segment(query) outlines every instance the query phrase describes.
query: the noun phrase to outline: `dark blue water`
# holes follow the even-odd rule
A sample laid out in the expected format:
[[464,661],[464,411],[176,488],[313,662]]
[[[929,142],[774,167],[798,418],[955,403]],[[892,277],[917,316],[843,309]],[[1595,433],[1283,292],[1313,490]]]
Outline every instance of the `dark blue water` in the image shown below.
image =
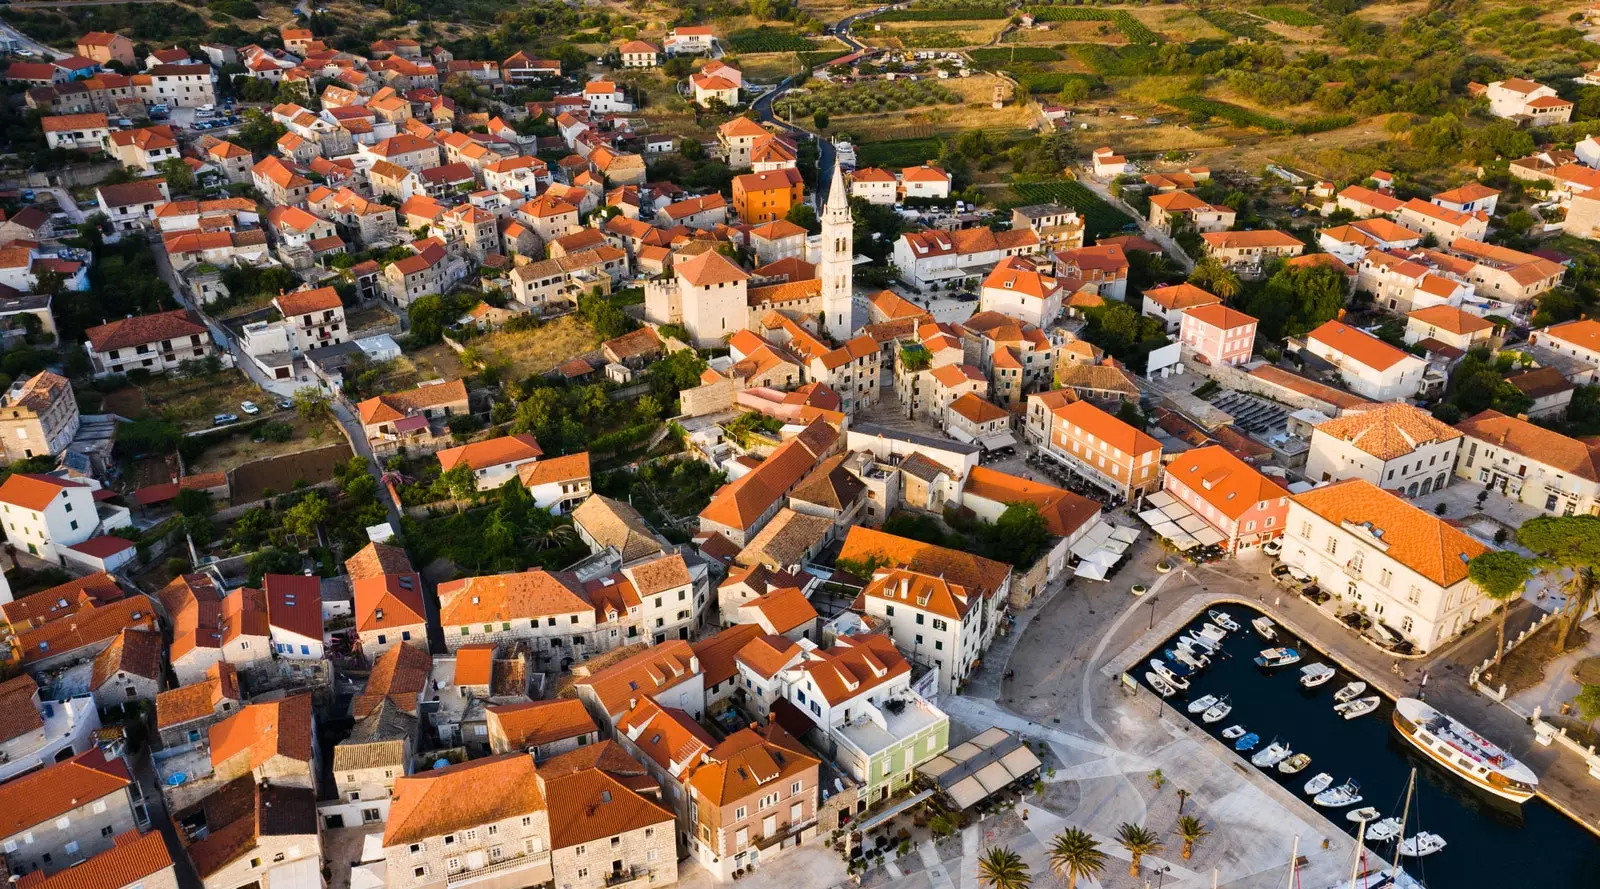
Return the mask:
[[[1341,809],[1313,807],[1327,818],[1322,827],[1355,835],[1357,825],[1345,819],[1346,812],[1368,805],[1389,816],[1399,817],[1411,768],[1418,769],[1417,787],[1405,829],[1407,837],[1423,830],[1441,835],[1449,844],[1441,851],[1421,859],[1402,859],[1406,870],[1433,889],[1544,887],[1551,889],[1593,889],[1600,886],[1600,838],[1537,798],[1519,805],[1478,791],[1416,750],[1392,726],[1393,702],[1385,698],[1377,710],[1348,722],[1333,711],[1333,693],[1357,678],[1280,628],[1277,642],[1264,641],[1249,625],[1259,612],[1237,605],[1222,607],[1242,626],[1222,643],[1227,659],[1213,657],[1211,666],[1190,679],[1190,689],[1167,700],[1173,710],[1232,749],[1233,742],[1219,738],[1221,730],[1236,723],[1261,736],[1260,750],[1281,736],[1294,751],[1310,754],[1312,763],[1296,775],[1282,775],[1274,768],[1261,770],[1310,804],[1302,788],[1317,772],[1330,772],[1336,786],[1353,777],[1361,786],[1363,802]],[[1221,721],[1208,726],[1185,709],[1187,701],[1207,694],[1231,696],[1233,711]],[[1301,663],[1273,670],[1258,669],[1253,662],[1261,649],[1281,645],[1300,649]],[[1299,684],[1301,668],[1320,660],[1337,670],[1337,676],[1313,690]],[[1393,861],[1393,844],[1368,844],[1375,853]],[[1141,680],[1148,667],[1147,662],[1132,672]],[[1319,837],[1302,837],[1302,843],[1318,844]],[[1174,647],[1176,636],[1160,648]],[[1190,625],[1198,630],[1203,618]]]

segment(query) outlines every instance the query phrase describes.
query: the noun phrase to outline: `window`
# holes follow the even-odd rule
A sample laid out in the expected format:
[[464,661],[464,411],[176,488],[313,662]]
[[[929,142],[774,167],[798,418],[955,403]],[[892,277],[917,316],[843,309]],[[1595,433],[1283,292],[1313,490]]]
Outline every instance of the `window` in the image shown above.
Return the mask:
[[109,825],[102,828],[100,832],[102,837],[111,837],[114,833],[114,828]]
[[746,807],[740,806],[735,811],[735,820],[741,820],[748,816]]
[[1309,539],[1312,532],[1310,522],[1303,522],[1300,529],[1300,536]]
[[487,827],[486,832],[488,836],[493,836],[497,835],[499,830],[498,825],[491,824]]
[[426,866],[418,866],[413,869],[414,877],[421,878],[427,876],[427,870]]
[[948,624],[944,619],[934,618],[932,624],[935,631],[943,631],[948,628]]
[[1330,535],[1327,541],[1325,549],[1326,553],[1330,555],[1336,555],[1338,543],[1338,540]]
[[524,816],[521,820],[521,825],[525,827],[531,826],[531,822],[532,820],[530,816]]
[[1349,564],[1352,569],[1358,572],[1361,571],[1364,565],[1364,553],[1358,550],[1353,554]]
[[[886,608],[886,616],[893,617],[895,613],[894,605],[887,605]],[[920,615],[918,615],[919,621],[920,623]]]
[[462,832],[462,840],[468,842],[475,841],[477,838],[477,829],[469,829]]
[[575,853],[580,856],[586,854],[586,845],[579,845],[575,847]]
[[448,870],[453,872],[460,869],[460,859],[456,857],[449,857],[446,862]]
[[410,845],[408,850],[410,854],[418,854],[423,850],[424,846],[420,843],[415,843]]
[[1405,633],[1409,633],[1412,631],[1414,624],[1413,618],[1408,615],[1402,619],[1401,626],[1401,631]]
[[577,877],[580,879],[586,879],[588,872],[586,868],[579,868],[577,871]]
[[1413,584],[1408,591],[1408,601],[1413,604],[1419,604],[1421,596],[1421,591],[1419,587]]

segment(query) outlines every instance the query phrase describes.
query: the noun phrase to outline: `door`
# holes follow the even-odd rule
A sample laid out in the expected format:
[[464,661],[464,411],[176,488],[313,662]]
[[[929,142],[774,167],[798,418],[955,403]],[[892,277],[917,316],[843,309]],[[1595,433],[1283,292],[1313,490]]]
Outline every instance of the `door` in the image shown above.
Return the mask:
[[777,822],[776,815],[767,815],[763,821],[763,836],[770,838],[777,832]]
[[481,850],[476,850],[468,853],[466,857],[467,870],[474,871],[483,868],[485,864],[485,853]]

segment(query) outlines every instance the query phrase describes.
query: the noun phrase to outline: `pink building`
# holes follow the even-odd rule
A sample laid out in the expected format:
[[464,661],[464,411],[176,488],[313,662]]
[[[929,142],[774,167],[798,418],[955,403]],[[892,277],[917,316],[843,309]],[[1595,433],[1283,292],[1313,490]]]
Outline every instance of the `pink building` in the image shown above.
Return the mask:
[[1213,365],[1242,365],[1250,360],[1257,326],[1256,318],[1217,303],[1194,307],[1185,311],[1180,321],[1179,341],[1194,349],[1204,360]]
[[1255,547],[1282,534],[1288,509],[1289,491],[1218,444],[1188,451],[1177,456],[1166,468],[1163,489],[1204,521],[1223,538],[1220,544],[1229,552]]

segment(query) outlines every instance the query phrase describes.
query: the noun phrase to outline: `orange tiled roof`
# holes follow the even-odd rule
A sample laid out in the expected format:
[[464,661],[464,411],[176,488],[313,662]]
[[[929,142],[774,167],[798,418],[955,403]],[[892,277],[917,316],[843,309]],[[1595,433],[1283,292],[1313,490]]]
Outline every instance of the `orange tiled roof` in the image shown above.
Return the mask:
[[517,573],[464,578],[439,584],[440,622],[447,627],[536,618],[557,615],[588,612],[593,607],[555,575],[543,570],[532,570]]
[[527,749],[586,734],[598,734],[598,727],[580,700],[574,699],[559,699],[488,707],[486,713],[492,732],[496,726],[512,748]]
[[655,694],[700,674],[689,667],[695,655],[690,643],[682,640],[668,640],[618,662],[579,682],[579,687],[588,687],[607,713],[617,714],[627,710],[629,700]]
[[384,834],[384,845],[390,846],[414,842],[467,828],[472,828],[543,810],[547,807],[544,782],[538,779],[532,758],[524,753],[509,753],[398,778],[395,783],[390,814]]
[[249,768],[253,769],[278,756],[309,764],[312,760],[312,703],[310,693],[302,693],[278,700],[248,705],[209,729],[210,757],[214,768],[237,756],[244,755]]
[[1364,409],[1347,411],[1340,417],[1318,425],[1315,432],[1338,438],[1384,461],[1397,459],[1413,452],[1422,445],[1449,441],[1461,436],[1461,431],[1439,421],[1422,409],[1403,403],[1393,402],[1373,405]]
[[1385,545],[1385,554],[1441,586],[1450,586],[1467,579],[1467,562],[1488,548],[1448,522],[1423,510],[1363,479],[1353,478],[1337,482],[1293,496],[1292,500],[1320,517],[1357,535],[1372,534]]
[[131,776],[121,758],[110,758],[97,746],[84,753],[15,778],[0,785],[0,835],[13,836],[50,821],[88,803],[124,791],[131,783]]
[[849,530],[838,558],[862,563],[876,556],[887,559],[890,565],[944,578],[963,587],[989,595],[997,592],[1011,572],[1011,566],[963,551],[934,545],[890,534],[862,526],[852,526]]
[[1600,438],[1575,439],[1527,421],[1488,410],[1462,421],[1456,427],[1460,432],[1491,445],[1519,454],[1533,461],[1553,468],[1559,472],[1572,474],[1592,482],[1600,482]]
[[195,683],[160,692],[156,700],[158,728],[165,729],[213,715],[218,704],[226,700],[238,702],[242,699],[234,666],[225,662],[218,662],[207,668],[205,679]]
[[521,433],[472,443],[439,451],[437,455],[443,472],[448,472],[463,461],[470,469],[477,470],[540,457],[544,453],[532,435]]
[[1337,321],[1328,321],[1307,335],[1307,339],[1317,341],[1363,365],[1382,372],[1407,359],[1420,360],[1406,352],[1361,331]]

